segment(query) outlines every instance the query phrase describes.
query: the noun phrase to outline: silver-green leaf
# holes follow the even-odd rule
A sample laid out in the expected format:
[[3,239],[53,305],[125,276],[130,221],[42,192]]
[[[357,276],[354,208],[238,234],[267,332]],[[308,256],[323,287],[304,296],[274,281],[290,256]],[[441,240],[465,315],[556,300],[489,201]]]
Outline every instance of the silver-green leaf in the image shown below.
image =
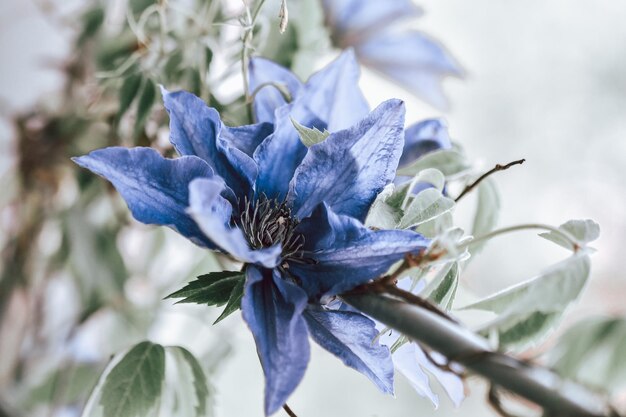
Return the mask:
[[414,227],[431,220],[451,210],[455,205],[455,201],[442,195],[440,191],[434,188],[430,188],[422,191],[416,196],[413,199],[404,212],[404,214],[399,223],[398,228],[405,228]]
[[[481,236],[493,230],[497,224],[499,215],[500,205],[500,200],[498,191],[495,183],[491,178],[487,178],[479,184],[477,188],[477,204],[472,229],[472,236]],[[472,253],[477,254],[487,241],[472,245]]]
[[[559,226],[559,229],[567,233],[573,237],[582,245],[584,245],[597,239],[600,233],[600,228],[598,224],[592,220],[587,219],[585,220],[571,220]],[[545,232],[538,235],[568,249],[572,248],[571,243],[560,235],[553,232]]]
[[459,150],[439,150],[427,154],[417,160],[408,166],[405,167],[398,170],[397,174],[404,176],[413,176],[426,169],[431,168],[437,169],[447,176],[455,175],[470,168],[470,165],[465,156]]
[[538,339],[554,326],[561,314],[572,302],[578,298],[589,276],[590,268],[590,260],[588,255],[584,253],[578,253],[551,268],[539,276],[463,308],[491,311],[499,315],[496,319],[486,324],[480,331],[485,334],[497,335],[501,346],[506,347],[521,346]]

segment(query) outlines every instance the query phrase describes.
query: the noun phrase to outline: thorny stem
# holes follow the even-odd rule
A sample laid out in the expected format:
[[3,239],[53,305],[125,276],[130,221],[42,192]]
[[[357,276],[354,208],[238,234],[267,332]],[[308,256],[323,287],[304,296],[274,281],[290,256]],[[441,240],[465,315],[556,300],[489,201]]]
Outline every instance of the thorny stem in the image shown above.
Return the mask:
[[461,198],[467,194],[477,186],[485,179],[496,172],[506,170],[515,165],[522,164],[525,162],[525,159],[521,159],[519,160],[513,161],[504,165],[498,164],[497,163],[495,167],[481,175],[481,176],[472,183],[465,187],[463,190],[455,200],[457,203]]
[[538,229],[553,232],[566,240],[571,244],[573,252],[577,252],[581,247],[581,245],[576,238],[564,230],[548,225],[531,223],[532,224],[524,224],[507,227],[499,229],[473,239],[460,245],[457,250],[463,250],[476,244],[483,241],[489,240],[497,236],[511,232],[521,230],[527,230]]
[[297,417],[297,416],[290,408],[287,404],[286,402],[283,406],[284,411],[290,416],[288,417]]

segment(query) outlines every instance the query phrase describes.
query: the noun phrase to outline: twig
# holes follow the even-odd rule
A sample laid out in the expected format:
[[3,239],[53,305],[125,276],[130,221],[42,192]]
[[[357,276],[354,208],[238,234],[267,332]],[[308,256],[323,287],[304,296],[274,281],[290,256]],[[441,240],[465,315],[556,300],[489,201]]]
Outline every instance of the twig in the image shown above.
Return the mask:
[[283,406],[283,408],[287,414],[291,417],[297,417],[297,416],[290,408],[287,404],[286,402]]
[[482,175],[476,180],[472,183],[465,187],[464,189],[455,200],[457,202],[464,196],[476,187],[478,184],[491,175],[496,172],[506,170],[515,165],[520,165],[524,163],[525,159],[515,160],[504,165],[498,164],[493,168]]
[[519,417],[516,415],[511,413],[504,409],[500,396],[500,394],[497,389],[497,385],[491,384],[488,394],[487,398],[489,403],[492,407],[500,416],[505,417]]

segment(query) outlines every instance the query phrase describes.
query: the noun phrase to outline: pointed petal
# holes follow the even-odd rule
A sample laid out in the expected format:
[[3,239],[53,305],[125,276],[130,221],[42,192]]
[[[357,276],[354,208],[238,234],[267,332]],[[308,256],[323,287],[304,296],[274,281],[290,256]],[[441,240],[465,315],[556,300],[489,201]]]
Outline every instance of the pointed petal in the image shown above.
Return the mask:
[[257,175],[257,168],[253,159],[221,137],[223,126],[218,113],[215,109],[208,107],[205,102],[196,96],[185,91],[169,92],[162,88],[164,104],[170,116],[170,140],[180,155],[194,155],[203,159],[221,176],[237,195],[247,195]]
[[427,153],[441,149],[450,149],[452,145],[448,132],[447,124],[441,119],[428,119],[421,122],[414,124],[406,129],[405,134],[405,142],[403,151],[399,166],[408,165]]
[[341,47],[346,47],[357,43],[394,23],[397,20],[418,16],[423,12],[410,0],[361,1],[363,0],[323,0],[322,2],[327,22],[331,29],[334,37]]
[[316,264],[306,264],[295,262],[289,264],[290,271],[301,280],[302,286],[310,296],[335,295],[353,288],[385,273],[396,262],[402,259],[406,253],[415,253],[426,248],[429,242],[421,235],[409,230],[386,230],[374,231],[365,227],[352,217],[334,214],[326,204],[319,204],[312,216],[302,221],[296,230],[303,234],[305,239],[304,257],[314,260]]
[[364,374],[384,393],[393,394],[393,365],[389,348],[373,342],[378,333],[372,320],[359,313],[340,311],[307,309],[304,314],[312,338],[321,346],[342,360],[344,364]]
[[[443,370],[431,362],[419,346],[412,343],[417,362],[421,367],[431,373],[443,388],[450,399],[456,407],[460,406],[465,397],[465,388],[462,379],[454,373]],[[445,363],[445,358],[444,358],[436,352],[432,352],[431,354],[437,362]]]
[[348,128],[366,117],[369,111],[369,106],[360,89],[358,83],[360,75],[360,69],[353,50],[346,50],[335,60],[318,72],[312,75],[301,92],[299,99],[305,105],[321,120],[327,123],[327,129],[331,132]]
[[212,248],[216,247],[198,227],[193,220],[186,212],[189,202],[188,184],[195,178],[210,178],[214,176],[213,171],[202,159],[192,156],[187,156],[174,159],[163,158],[155,149],[139,147],[133,148],[111,147],[94,151],[85,156],[73,158],[74,162],[109,180],[125,200],[135,219],[143,223],[169,226],[198,245]]
[[292,203],[294,212],[299,219],[308,216],[319,203],[325,201],[337,214],[347,214],[363,221],[375,198],[394,177],[403,144],[404,104],[399,100],[393,99],[385,102],[371,112],[369,116],[351,128],[331,134],[325,141],[311,147],[300,165],[297,169],[291,182],[287,199]]
[[267,83],[275,83],[281,85],[291,96],[294,100],[298,95],[299,91],[303,84],[290,70],[270,60],[258,57],[256,57],[250,60],[249,67],[249,74],[250,92],[256,92],[254,99],[254,107],[256,118],[259,122],[264,122],[275,123],[275,117],[274,113],[276,109],[287,103],[281,92],[274,86]]
[[257,350],[265,376],[265,415],[273,414],[284,404],[303,378],[310,356],[307,326],[302,314],[307,302],[307,298],[303,291],[294,284],[283,280],[274,270],[274,276],[270,276],[271,271],[262,271],[254,267],[248,267],[244,295],[241,302],[243,315],[255,339]]
[[237,226],[231,226],[232,204],[220,195],[226,186],[221,179],[199,179],[189,183],[189,207],[188,211],[203,232],[225,251],[244,263],[259,264],[269,268],[276,266],[280,260],[281,248],[279,244],[272,247],[256,250],[251,249],[242,231]]
[[406,343],[396,350],[392,356],[394,365],[407,379],[412,387],[419,395],[428,398],[436,409],[439,405],[439,397],[432,390],[428,376],[421,367],[418,361],[416,351],[416,346],[412,343]]
[[254,158],[259,168],[259,174],[256,181],[255,189],[258,194],[262,193],[271,198],[284,199],[289,187],[289,182],[292,178],[295,171],[307,152],[307,148],[302,143],[291,121],[291,117],[307,127],[315,127],[323,131],[326,125],[322,122],[309,110],[298,102],[281,107],[276,112],[276,123],[274,133],[259,145],[254,154]]
[[250,157],[252,157],[256,149],[262,141],[272,134],[273,130],[273,125],[269,123],[259,123],[255,124],[233,127],[223,125],[221,137],[225,139],[229,144],[242,151]]
[[454,58],[439,43],[419,31],[407,31],[401,32],[387,31],[356,46],[356,52],[359,59],[363,64],[381,73],[431,104],[440,108],[445,106],[447,102],[441,90],[441,78],[450,75],[460,77],[464,72]]

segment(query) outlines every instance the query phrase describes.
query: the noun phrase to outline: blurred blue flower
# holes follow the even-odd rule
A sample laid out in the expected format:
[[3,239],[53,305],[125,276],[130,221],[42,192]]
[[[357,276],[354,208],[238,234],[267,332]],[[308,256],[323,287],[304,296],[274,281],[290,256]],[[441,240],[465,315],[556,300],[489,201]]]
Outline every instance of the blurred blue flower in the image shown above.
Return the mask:
[[[262,123],[237,127],[224,126],[216,110],[207,107],[201,99],[187,92],[163,92],[165,106],[170,116],[171,141],[181,157],[167,160],[150,148],[105,148],[75,159],[78,164],[108,179],[122,195],[136,219],[145,223],[169,226],[199,245],[227,253],[245,264],[246,281],[241,305],[244,318],[253,334],[265,376],[265,413],[272,414],[281,407],[302,379],[310,356],[308,336],[337,356],[347,365],[366,375],[384,392],[393,393],[393,366],[388,348],[372,342],[377,334],[374,322],[357,312],[328,309],[319,301],[353,288],[385,273],[391,265],[409,254],[424,249],[429,242],[419,234],[408,230],[369,230],[362,222],[378,193],[394,178],[404,142],[404,104],[398,100],[388,100],[360,120],[355,115],[367,108],[359,93],[339,86],[356,74],[348,53],[304,84],[292,83],[298,91],[295,99],[288,104],[256,107]],[[327,126],[332,132],[325,141],[308,148],[301,144],[289,117],[309,126]],[[263,100],[277,99],[268,93]]]
[[341,48],[353,48],[359,61],[364,65],[383,75],[437,108],[446,109],[447,101],[442,91],[441,80],[447,76],[462,76],[463,72],[460,66],[441,44],[419,31],[403,28],[403,20],[420,16],[423,12],[410,0],[322,0],[327,25],[330,29],[334,44]]

